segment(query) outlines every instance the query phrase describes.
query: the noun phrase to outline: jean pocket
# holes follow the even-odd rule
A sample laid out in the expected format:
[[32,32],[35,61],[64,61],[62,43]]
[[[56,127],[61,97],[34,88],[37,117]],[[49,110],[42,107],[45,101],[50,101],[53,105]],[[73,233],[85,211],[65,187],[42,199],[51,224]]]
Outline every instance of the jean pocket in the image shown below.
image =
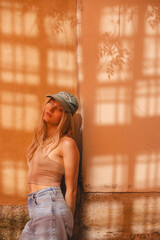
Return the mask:
[[49,195],[44,194],[44,195],[35,196],[35,207],[42,208],[48,207],[51,206],[51,196]]

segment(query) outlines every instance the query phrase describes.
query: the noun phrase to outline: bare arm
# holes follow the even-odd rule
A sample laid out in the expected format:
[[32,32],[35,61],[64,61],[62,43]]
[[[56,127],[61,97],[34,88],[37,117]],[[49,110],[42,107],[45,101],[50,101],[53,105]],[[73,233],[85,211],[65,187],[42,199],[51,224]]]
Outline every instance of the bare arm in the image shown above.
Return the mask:
[[66,189],[65,200],[67,204],[70,208],[74,216],[75,206],[76,197],[77,189],[77,182],[79,167],[79,151],[76,144],[74,140],[68,137],[68,138],[65,139],[62,144],[62,149],[65,172],[65,181]]

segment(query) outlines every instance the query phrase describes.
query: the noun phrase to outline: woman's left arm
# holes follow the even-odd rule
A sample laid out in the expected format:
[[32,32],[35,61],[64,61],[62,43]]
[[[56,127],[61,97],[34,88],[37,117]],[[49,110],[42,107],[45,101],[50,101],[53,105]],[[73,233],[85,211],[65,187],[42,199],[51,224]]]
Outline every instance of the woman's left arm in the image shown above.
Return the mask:
[[80,156],[79,151],[75,142],[72,138],[68,138],[64,140],[62,146],[63,157],[65,172],[65,183],[66,187],[65,200],[67,204],[70,208],[74,216],[76,198],[77,188],[77,183],[79,168],[79,160]]

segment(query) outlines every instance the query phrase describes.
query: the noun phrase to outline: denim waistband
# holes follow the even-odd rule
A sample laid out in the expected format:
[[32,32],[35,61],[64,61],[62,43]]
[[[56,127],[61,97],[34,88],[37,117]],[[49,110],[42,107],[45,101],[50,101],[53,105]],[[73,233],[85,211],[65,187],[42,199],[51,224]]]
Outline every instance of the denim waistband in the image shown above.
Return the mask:
[[55,194],[59,193],[57,192],[61,193],[61,187],[57,186],[52,186],[54,187],[50,187],[44,188],[40,190],[27,194],[28,199],[29,198],[32,197],[36,197],[37,194],[37,196],[42,193],[46,193],[52,191],[54,191]]

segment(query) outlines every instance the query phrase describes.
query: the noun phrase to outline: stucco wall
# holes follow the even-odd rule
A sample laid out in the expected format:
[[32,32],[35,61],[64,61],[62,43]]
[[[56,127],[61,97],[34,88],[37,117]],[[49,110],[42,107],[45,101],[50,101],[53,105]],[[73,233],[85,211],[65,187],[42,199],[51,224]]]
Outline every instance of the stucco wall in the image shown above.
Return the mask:
[[77,96],[76,59],[76,53],[75,48],[76,40],[75,35],[76,3],[72,0],[60,1],[46,0],[48,1],[20,0],[2,0],[0,3],[0,137],[0,204],[23,204],[27,203],[26,193],[28,193],[27,180],[27,165],[25,155],[25,150],[31,141],[35,127],[38,123],[44,101],[46,100],[45,95],[55,93],[64,90],[71,92]]
[[[86,193],[81,195],[81,202],[79,193],[78,196],[76,210],[74,231],[72,240],[139,240],[143,239],[150,240],[160,240],[160,234],[159,230],[160,222],[160,211],[159,207],[160,203],[160,193]],[[1,213],[0,222],[0,240],[18,240],[20,233],[28,219],[29,219],[27,206],[1,206],[0,209]]]
[[114,239],[121,240],[144,239],[156,240],[160,239],[160,234],[159,230],[160,222],[160,212],[159,208],[160,200],[160,193],[95,193],[87,193],[83,195],[81,204],[82,208],[81,217],[81,222],[79,234],[79,239],[88,240],[99,240]]
[[[100,240],[113,239],[122,240],[141,239],[160,240],[160,217],[159,209],[160,199],[160,149],[159,145],[160,87],[160,44],[159,4],[158,0],[139,1],[79,0],[77,7],[77,32],[75,32],[76,1],[17,1],[13,1],[1,1],[0,15],[2,22],[0,26],[1,40],[1,59],[0,63],[1,71],[0,87],[1,97],[1,149],[0,153],[1,159],[1,186],[1,213],[1,231],[0,239],[16,240],[28,217],[27,206],[16,206],[26,203],[27,184],[26,180],[27,168],[25,160],[25,148],[30,142],[33,130],[39,115],[45,94],[51,91],[56,92],[63,89],[80,95],[80,112],[82,116],[82,157],[80,165],[80,175],[75,218],[74,240]],[[76,55],[77,57],[78,68],[76,68]],[[75,33],[78,44],[76,48]],[[76,80],[78,75],[78,85]]]
[[159,12],[160,6],[159,1],[123,1],[93,0],[83,1],[79,1],[78,16],[78,41],[79,85],[80,97],[82,105],[83,131],[83,159],[82,163],[83,185],[85,192],[131,192],[160,191],[160,143],[159,132],[160,110],[160,34]]
[[84,193],[81,200],[82,209],[80,223],[80,232],[79,239],[87,240],[92,239],[128,239],[160,239],[159,231],[160,227],[159,211],[160,183],[160,142],[159,133],[160,111],[160,20],[159,16],[160,5],[159,1],[139,1],[79,0],[77,13],[78,21],[77,35],[78,40],[79,89],[82,108],[83,129],[82,136],[83,149],[82,154],[82,180]]

